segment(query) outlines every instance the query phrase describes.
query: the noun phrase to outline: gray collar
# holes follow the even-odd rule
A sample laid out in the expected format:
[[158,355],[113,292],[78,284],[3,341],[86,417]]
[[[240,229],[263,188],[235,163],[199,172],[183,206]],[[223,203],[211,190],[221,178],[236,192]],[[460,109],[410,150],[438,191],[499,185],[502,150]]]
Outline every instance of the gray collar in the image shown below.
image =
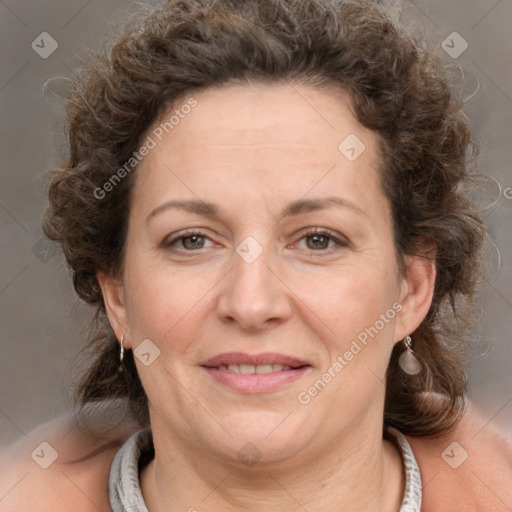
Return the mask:
[[109,477],[109,496],[112,512],[148,512],[141,492],[139,478],[139,462],[141,455],[152,448],[152,435],[150,430],[143,430],[134,434],[120,449],[115,456],[111,466]]
[[[152,449],[152,435],[150,430],[142,430],[133,435],[121,448],[117,453],[111,466],[109,478],[109,495],[112,512],[148,512],[141,492],[139,480],[139,463],[141,456]],[[411,448],[404,435],[393,429],[392,433],[395,437],[402,454],[405,473],[405,493],[399,512],[420,512],[422,497],[422,488],[420,472],[415,458]]]

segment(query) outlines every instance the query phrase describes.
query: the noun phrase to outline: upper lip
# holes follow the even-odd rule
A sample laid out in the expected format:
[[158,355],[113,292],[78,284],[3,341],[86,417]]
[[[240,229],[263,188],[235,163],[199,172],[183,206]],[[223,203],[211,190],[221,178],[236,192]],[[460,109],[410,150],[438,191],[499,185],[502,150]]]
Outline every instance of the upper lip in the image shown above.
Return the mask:
[[280,364],[284,366],[289,366],[293,368],[298,368],[304,366],[309,366],[308,362],[289,356],[277,353],[264,353],[251,355],[251,354],[236,352],[230,352],[217,355],[200,363],[201,366],[213,368],[222,365],[235,365],[240,364],[257,365]]

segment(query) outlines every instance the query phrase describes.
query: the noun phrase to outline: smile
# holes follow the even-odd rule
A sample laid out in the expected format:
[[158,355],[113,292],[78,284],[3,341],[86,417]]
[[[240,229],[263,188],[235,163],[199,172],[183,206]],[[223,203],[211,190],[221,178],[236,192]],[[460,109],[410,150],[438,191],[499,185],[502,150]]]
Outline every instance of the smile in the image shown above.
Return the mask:
[[247,375],[254,374],[266,374],[278,372],[291,370],[293,368],[290,366],[286,366],[279,364],[262,364],[258,365],[242,364],[232,364],[228,365],[221,365],[216,369],[221,370],[227,370],[235,373]]
[[288,385],[299,379],[313,367],[307,362],[293,357],[280,354],[268,353],[253,355],[241,353],[224,353],[204,361],[200,366],[218,383],[225,387],[238,392],[253,394],[264,393],[271,393],[283,389]]

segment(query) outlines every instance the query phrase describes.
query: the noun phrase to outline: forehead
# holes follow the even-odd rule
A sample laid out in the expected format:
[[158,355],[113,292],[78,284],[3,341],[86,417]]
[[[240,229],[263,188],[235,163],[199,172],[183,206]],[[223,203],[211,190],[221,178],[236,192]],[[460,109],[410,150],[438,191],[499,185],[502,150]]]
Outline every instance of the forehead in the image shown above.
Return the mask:
[[[193,95],[197,105],[179,120],[178,124],[172,131],[176,137],[187,137],[192,135],[195,143],[213,140],[219,144],[236,145],[246,145],[262,143],[281,142],[318,145],[319,140],[315,137],[321,135],[326,145],[331,145],[336,149],[340,139],[346,131],[357,132],[363,138],[374,138],[374,133],[359,124],[352,110],[352,102],[348,92],[341,89],[321,89],[299,84],[271,84],[251,83],[242,85],[234,84],[208,89]],[[174,111],[178,113],[190,101],[190,97],[183,97],[154,124],[164,123]]]
[[[238,196],[250,197],[251,191],[266,196],[271,203],[280,192],[295,199],[314,187],[316,193],[332,194],[334,188],[373,193],[377,183],[378,147],[376,135],[358,122],[353,113],[350,96],[342,90],[323,90],[297,84],[270,85],[261,84],[231,85],[205,90],[193,95],[194,108],[182,108],[191,102],[189,96],[178,101],[148,130],[147,135],[155,140],[155,146],[144,159],[138,170],[135,196],[152,203],[184,196],[209,197],[218,194],[226,196],[231,191]],[[168,123],[173,115],[174,124]]]

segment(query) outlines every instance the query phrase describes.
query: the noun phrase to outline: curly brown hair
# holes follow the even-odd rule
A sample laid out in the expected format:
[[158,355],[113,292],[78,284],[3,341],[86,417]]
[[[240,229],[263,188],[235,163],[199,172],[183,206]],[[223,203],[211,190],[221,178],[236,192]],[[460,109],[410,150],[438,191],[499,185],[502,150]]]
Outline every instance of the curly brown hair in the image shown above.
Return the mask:
[[[60,243],[73,274],[73,284],[80,298],[97,308],[89,346],[92,362],[77,389],[78,403],[83,404],[110,398],[128,398],[133,412],[142,425],[148,424],[148,404],[130,351],[124,360],[124,372],[118,372],[119,350],[113,331],[100,321],[105,319],[105,308],[96,273],[122,274],[124,247],[131,193],[136,170],[118,182],[105,197],[98,198],[98,191],[136,152],[147,129],[173,104],[199,90],[232,82],[300,83],[321,87],[335,87],[350,92],[357,120],[377,134],[381,151],[381,182],[392,209],[397,257],[403,268],[404,255],[421,253],[426,242],[435,242],[437,275],[432,306],[422,324],[413,334],[415,351],[424,368],[418,376],[408,376],[399,370],[398,359],[404,345],[395,345],[388,370],[384,423],[410,435],[434,435],[452,429],[463,409],[466,386],[466,329],[472,323],[466,314],[481,272],[479,252],[484,238],[484,225],[467,196],[476,150],[471,140],[469,123],[451,89],[449,72],[437,56],[392,17],[379,1],[291,0],[172,0],[134,16],[108,49],[99,54],[76,75],[67,105],[70,152],[68,161],[53,171],[49,191],[50,204],[45,213],[45,234]],[[424,391],[441,394],[443,399],[426,408]]]

